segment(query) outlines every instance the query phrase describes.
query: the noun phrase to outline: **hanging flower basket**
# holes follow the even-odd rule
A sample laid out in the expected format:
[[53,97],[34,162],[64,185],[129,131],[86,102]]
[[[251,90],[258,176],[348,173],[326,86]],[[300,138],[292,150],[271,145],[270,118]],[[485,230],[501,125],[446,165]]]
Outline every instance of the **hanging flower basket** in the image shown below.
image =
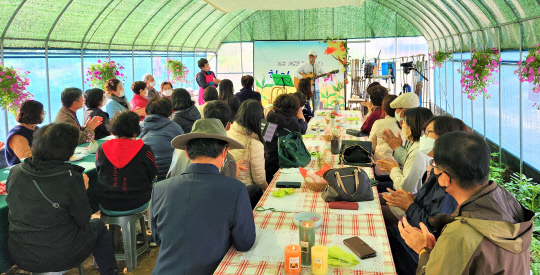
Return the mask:
[[[532,93],[540,93],[540,44],[538,44],[536,48],[530,51],[525,61],[524,62],[520,61],[516,64],[519,66],[517,70],[514,71],[514,73],[517,73],[519,78],[520,82],[526,82],[531,83],[535,86]],[[537,105],[536,102],[533,107]]]
[[120,72],[125,68],[121,64],[106,58],[105,62],[100,61],[102,60],[97,60],[97,63],[93,63],[87,68],[85,84],[86,83],[90,82],[89,87],[99,88],[104,89],[106,81],[114,77],[124,83],[125,79],[124,73]]
[[453,54],[452,51],[444,52],[446,51],[436,51],[438,52],[430,53],[428,54],[429,58],[433,64],[433,66],[429,68],[432,69],[434,69],[438,67],[438,68],[442,68],[443,63],[451,58]]
[[180,61],[168,58],[166,61],[166,65],[167,73],[169,76],[170,80],[173,85],[177,83],[184,83],[186,82],[186,78],[189,71],[186,66],[182,63]]
[[8,110],[15,117],[23,102],[33,98],[32,94],[25,89],[30,85],[30,80],[25,76],[31,72],[25,71],[23,74],[19,68],[15,69],[12,67],[6,67],[0,63],[0,107]]
[[475,52],[473,48],[471,55],[471,59],[467,60],[463,63],[463,69],[457,71],[462,75],[460,82],[462,87],[463,87],[468,99],[475,100],[477,96],[483,95],[487,98],[492,97],[487,92],[486,88],[493,84],[498,84],[495,80],[494,73],[498,73],[501,60],[499,52],[496,48],[493,48],[482,51]]

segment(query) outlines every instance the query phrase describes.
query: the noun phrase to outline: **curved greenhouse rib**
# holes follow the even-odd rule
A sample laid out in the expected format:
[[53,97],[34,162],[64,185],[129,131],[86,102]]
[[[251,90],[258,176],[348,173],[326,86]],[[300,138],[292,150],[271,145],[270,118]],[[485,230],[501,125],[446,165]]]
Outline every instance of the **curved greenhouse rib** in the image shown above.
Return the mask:
[[10,18],[3,32],[1,37],[2,41],[2,45],[3,45],[3,41],[5,36],[7,32],[7,31],[12,23],[14,19],[22,7],[26,2],[28,0],[23,0],[19,5],[15,11]]
[[[166,27],[169,28],[172,24],[172,22],[176,21],[182,14],[183,16],[183,10],[187,7],[194,3],[193,1],[188,1],[187,3],[180,8],[170,20],[168,20],[160,30],[154,39],[151,45],[149,46],[151,47],[150,49],[152,50],[155,44],[155,43],[160,36],[163,31]],[[134,44],[132,47],[133,50],[134,46]],[[173,19],[174,17],[174,21]]]
[[45,49],[49,48],[48,47],[49,40],[52,33],[59,20],[70,5],[73,1],[74,0],[70,0],[65,6],[58,16],[57,17],[50,29],[48,34],[46,38],[45,45]]
[[[445,36],[445,35],[443,31],[439,26],[439,25],[434,22],[433,21],[430,17],[423,13],[414,5],[410,4],[410,6],[404,4],[409,2],[406,2],[408,1],[403,2],[395,0],[393,1],[387,1],[391,3],[395,3],[394,6],[399,6],[403,7],[404,10],[410,10],[410,7],[414,8],[418,14],[418,17],[422,17],[428,24],[429,25],[433,25],[437,30],[440,35],[441,36],[437,35],[438,37]],[[449,35],[451,34],[450,32]]]
[[[181,14],[178,15],[180,16],[176,18],[175,21],[186,12],[192,7],[196,1],[192,1],[190,2],[189,3],[189,7]],[[190,18],[189,18],[181,25],[179,29],[176,33],[188,22],[192,19]],[[156,37],[151,46],[150,50],[152,51],[154,47],[158,37]],[[173,24],[175,23],[171,22],[172,23],[168,24],[166,33]],[[209,4],[205,4],[198,9],[197,12],[199,11],[207,5]],[[160,31],[161,32],[163,29]],[[174,39],[174,36],[173,37]],[[161,39],[160,40],[161,42]]]
[[[184,51],[183,50],[183,48],[186,42],[193,33],[197,28],[196,26],[186,37],[183,42],[181,47],[179,48],[181,49],[180,52]],[[200,41],[200,39],[209,28],[214,25],[217,20],[216,20],[202,33],[199,39]],[[217,10],[212,11],[208,17],[212,16],[211,15],[217,11],[220,12],[222,11]],[[167,48],[167,50],[174,39],[174,37],[173,37],[170,42]],[[206,17],[202,17],[204,18],[196,25],[199,25],[202,21],[206,19]],[[193,52],[195,52],[196,47],[196,43],[193,47]],[[219,17],[218,20],[222,17],[227,13],[222,13],[222,16]],[[176,37],[176,34],[175,35]]]
[[110,59],[110,57],[111,45],[114,38],[116,34],[123,24],[129,17],[139,6],[144,0],[141,0],[130,12],[122,21],[117,28],[111,37],[110,42],[109,40],[109,45],[108,50],[109,54],[108,55]]
[[82,52],[84,48],[84,44],[87,36],[90,31],[94,25],[95,23],[107,8],[108,7],[111,5],[114,0],[110,0],[110,2],[106,5],[103,8],[98,14],[93,21],[86,31],[84,36],[81,42],[81,50]]
[[[417,22],[411,17],[407,14],[401,12],[402,10],[392,8],[388,6],[386,2],[383,2],[379,0],[376,0],[375,2],[382,5],[387,8],[391,10],[392,10],[398,14],[404,19],[411,23],[413,25],[421,32],[422,32],[427,41],[434,40],[434,37],[438,37],[431,27],[429,30],[425,27]],[[428,40],[426,36],[430,37],[429,38]],[[424,29],[424,32],[420,31]]]
[[[191,21],[191,17],[190,19],[186,20],[175,33],[171,38],[167,45],[167,52],[169,48],[170,46],[170,45],[176,36],[180,31],[187,23]],[[202,6],[193,14],[196,14],[201,11],[201,10],[207,6],[209,5],[207,4],[206,4]],[[197,27],[193,28],[196,29],[196,28]],[[204,21],[204,16],[203,19]],[[185,41],[184,42],[185,44]]]
[[143,26],[134,39],[132,44],[132,48],[134,46],[138,38],[143,31],[149,23],[151,21],[152,21],[159,12],[173,0],[168,0],[159,10],[155,12],[153,16],[150,16],[150,18]]
[[222,15],[215,21],[210,25],[209,26],[201,35],[197,41],[194,45],[194,49],[196,49],[198,44],[206,32],[217,22],[224,16],[228,13],[222,13]]
[[[236,27],[241,24],[246,20],[255,14],[259,13],[261,11],[254,11],[253,13],[245,18],[236,26],[232,28],[230,32],[225,36],[223,38],[219,43],[220,44],[233,32]],[[208,50],[208,46],[212,44],[221,32],[225,30],[228,25],[232,22],[235,17],[229,21],[214,37],[207,46],[206,50]],[[242,13],[252,11],[250,10],[245,10],[241,13],[236,16],[240,16]],[[214,48],[214,50],[218,50],[219,49],[219,45],[218,47]]]

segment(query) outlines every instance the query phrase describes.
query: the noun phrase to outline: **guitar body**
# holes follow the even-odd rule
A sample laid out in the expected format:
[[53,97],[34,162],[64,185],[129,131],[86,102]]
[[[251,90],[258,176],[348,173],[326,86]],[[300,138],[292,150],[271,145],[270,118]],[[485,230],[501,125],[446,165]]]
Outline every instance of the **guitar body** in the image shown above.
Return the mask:
[[[298,86],[301,79],[309,78],[310,80],[310,85],[312,85],[314,84],[314,80],[327,75],[326,74],[326,73],[315,76],[314,76],[313,72],[306,74],[301,78],[294,77],[293,80],[294,85],[297,90],[298,88]],[[339,70],[334,70],[327,73],[331,74],[335,74],[339,72]]]
[[307,78],[311,78],[310,85],[312,85],[314,84],[314,80],[313,78],[314,74],[312,73],[308,73],[303,76],[303,78],[300,78],[294,77],[293,81],[294,83],[295,88],[299,89],[298,88],[298,86],[301,79]]

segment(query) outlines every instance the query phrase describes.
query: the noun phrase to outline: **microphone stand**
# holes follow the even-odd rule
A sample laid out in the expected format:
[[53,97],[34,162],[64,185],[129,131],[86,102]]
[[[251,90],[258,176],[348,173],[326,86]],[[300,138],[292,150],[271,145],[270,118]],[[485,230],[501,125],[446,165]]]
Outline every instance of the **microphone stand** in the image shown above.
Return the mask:
[[[316,75],[314,66],[315,68],[315,63],[313,59],[309,59],[311,60],[313,64],[312,63],[313,80],[313,88],[312,93],[313,91],[313,96],[316,97],[316,91],[315,78],[314,78]],[[314,110],[315,108],[315,104],[317,100],[314,100],[313,105],[314,103]],[[317,106],[317,111],[319,108],[319,106]],[[319,104],[320,106],[320,103]]]

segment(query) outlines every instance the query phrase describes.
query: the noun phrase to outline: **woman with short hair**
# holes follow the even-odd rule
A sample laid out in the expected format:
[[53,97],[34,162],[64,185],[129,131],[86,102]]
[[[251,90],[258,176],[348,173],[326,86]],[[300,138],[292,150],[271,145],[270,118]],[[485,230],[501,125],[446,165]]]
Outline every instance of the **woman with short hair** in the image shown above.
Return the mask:
[[361,131],[365,134],[369,135],[371,131],[373,125],[376,121],[385,117],[383,113],[382,104],[384,97],[388,95],[388,91],[384,86],[376,85],[368,89],[368,94],[370,95],[370,99],[371,105],[369,105],[369,115],[363,124],[362,123]]
[[79,129],[67,123],[57,123],[48,125],[36,131],[32,145],[32,157],[12,169],[6,184],[8,192],[6,200],[9,208],[9,230],[8,247],[14,263],[24,270],[35,272],[57,272],[71,269],[82,263],[92,253],[99,267],[100,274],[117,274],[118,268],[115,258],[110,234],[100,219],[91,219],[92,211],[85,188],[88,188],[88,177],[83,174],[84,168],[67,162],[74,152],[79,140]]
[[[132,84],[131,88],[134,94],[134,95],[130,103],[130,110],[132,111],[145,110],[148,99],[146,98],[147,94],[147,86],[145,82],[141,81],[136,81]],[[146,115],[146,112],[144,112],[140,111],[140,120],[142,121]]]
[[160,88],[161,96],[164,97],[169,98],[170,100],[173,90],[173,86],[170,82],[166,81],[161,83]]
[[93,117],[98,116],[102,118],[102,124],[94,129],[95,139],[100,139],[106,137],[110,135],[108,128],[110,123],[109,114],[103,111],[101,108],[106,101],[106,96],[103,90],[98,88],[94,88],[86,91],[84,95],[84,103],[87,108],[85,111],[83,121],[87,121]]
[[165,179],[171,164],[174,149],[171,145],[171,141],[177,136],[185,133],[180,126],[169,119],[172,113],[171,103],[169,99],[164,97],[155,97],[150,100],[146,106],[147,115],[141,123],[141,132],[140,137],[144,142],[145,144],[150,145],[155,156],[156,163],[158,166],[158,172],[157,177],[158,181]]
[[[100,203],[100,208],[110,211],[128,211],[141,208],[141,212],[147,208],[151,194],[153,181],[155,180],[158,169],[152,149],[149,145],[145,144],[142,139],[137,139],[140,134],[141,130],[139,126],[139,117],[136,113],[129,111],[125,111],[116,115],[111,122],[111,133],[116,136],[116,139],[108,140],[99,146],[96,156],[95,163],[102,191]],[[157,97],[154,99],[161,99]]]
[[34,100],[29,100],[24,102],[19,110],[17,118],[19,124],[10,130],[7,136],[5,153],[5,157],[8,164],[10,166],[21,163],[21,160],[32,156],[31,146],[33,139],[33,135],[38,128],[37,125],[43,123],[45,112],[42,103]]
[[191,132],[192,126],[195,121],[201,118],[201,115],[190,95],[188,91],[182,88],[178,88],[173,91],[171,98],[173,114],[172,115],[171,120],[179,125],[186,134]]
[[[383,98],[382,107],[384,118],[376,121],[374,123],[369,136],[369,140],[372,142],[372,149],[374,160],[375,161],[383,159],[393,158],[393,151],[383,139],[383,130],[392,131],[396,136],[401,130],[395,118],[395,109],[391,108],[390,103],[398,96],[394,95],[388,95]],[[388,175],[389,172],[381,170],[379,166],[375,166],[375,175]]]

